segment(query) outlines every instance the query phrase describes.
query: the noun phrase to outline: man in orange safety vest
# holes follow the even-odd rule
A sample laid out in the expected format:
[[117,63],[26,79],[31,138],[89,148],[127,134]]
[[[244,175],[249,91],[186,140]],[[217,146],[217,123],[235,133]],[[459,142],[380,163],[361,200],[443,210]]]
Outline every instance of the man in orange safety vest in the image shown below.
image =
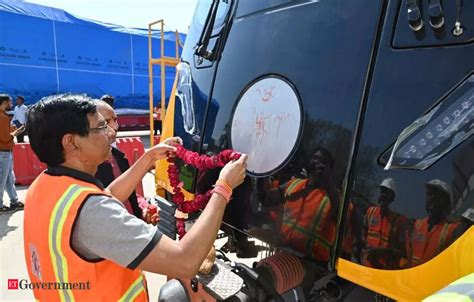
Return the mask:
[[394,269],[399,268],[400,258],[406,257],[405,252],[406,225],[407,219],[398,213],[390,209],[390,205],[394,200],[396,196],[396,184],[394,178],[385,178],[380,185],[380,194],[378,200],[379,206],[373,206],[368,208],[363,222],[364,233],[361,239],[365,248],[362,253],[361,262],[367,266],[382,269]]
[[[147,289],[142,270],[178,277],[189,278],[194,276],[214,243],[229,198],[214,191],[203,213],[183,240],[177,242],[165,236],[155,227],[128,213],[123,204],[145,174],[157,161],[176,151],[175,144],[182,144],[181,138],[170,138],[150,149],[128,170],[118,177],[106,188],[94,177],[98,166],[109,157],[114,132],[105,119],[97,110],[96,105],[90,98],[80,95],[60,95],[46,98],[33,105],[28,114],[27,127],[32,149],[42,162],[46,163],[48,167],[33,183],[28,190],[25,202],[24,231],[24,249],[27,267],[35,298],[40,301],[148,301]],[[247,157],[243,154],[239,160],[229,163],[220,171],[219,179],[234,189],[244,181]]]

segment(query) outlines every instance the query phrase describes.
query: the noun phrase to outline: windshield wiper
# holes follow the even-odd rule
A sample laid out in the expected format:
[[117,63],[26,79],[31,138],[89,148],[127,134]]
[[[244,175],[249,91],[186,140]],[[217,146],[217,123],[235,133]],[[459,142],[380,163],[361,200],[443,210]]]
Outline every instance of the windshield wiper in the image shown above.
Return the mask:
[[216,18],[220,0],[213,0],[212,5],[208,13],[205,24],[204,29],[201,34],[199,41],[195,47],[195,54],[201,57],[211,61],[215,59],[214,53],[212,51],[208,51],[207,49],[213,30]]

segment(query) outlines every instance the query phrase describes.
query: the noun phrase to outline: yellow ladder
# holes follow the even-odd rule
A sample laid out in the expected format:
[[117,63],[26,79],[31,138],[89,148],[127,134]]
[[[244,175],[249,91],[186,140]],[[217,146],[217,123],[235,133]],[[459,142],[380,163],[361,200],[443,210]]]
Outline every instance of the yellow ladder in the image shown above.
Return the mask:
[[[175,42],[176,51],[175,53],[175,57],[168,57],[164,55],[164,38],[165,34],[164,29],[164,19],[150,23],[148,27],[149,58],[149,108],[150,112],[149,116],[150,120],[150,146],[153,147],[154,143],[154,120],[153,89],[154,85],[153,78],[153,65],[161,65],[161,120],[163,121],[165,117],[165,105],[166,101],[165,90],[166,92],[165,72],[166,66],[171,66],[175,67],[179,62],[179,53],[180,39],[178,31],[175,32],[176,39]],[[160,43],[161,49],[159,58],[153,58],[152,47],[152,27],[160,23],[160,30],[161,36]]]

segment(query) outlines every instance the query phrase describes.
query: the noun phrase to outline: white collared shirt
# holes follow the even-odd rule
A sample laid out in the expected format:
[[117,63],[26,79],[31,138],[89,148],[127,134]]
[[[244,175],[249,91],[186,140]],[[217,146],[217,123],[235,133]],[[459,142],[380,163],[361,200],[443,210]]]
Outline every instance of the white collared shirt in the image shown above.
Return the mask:
[[26,122],[26,120],[27,106],[23,104],[19,106],[15,106],[14,111],[14,115],[12,121],[18,120],[23,126]]

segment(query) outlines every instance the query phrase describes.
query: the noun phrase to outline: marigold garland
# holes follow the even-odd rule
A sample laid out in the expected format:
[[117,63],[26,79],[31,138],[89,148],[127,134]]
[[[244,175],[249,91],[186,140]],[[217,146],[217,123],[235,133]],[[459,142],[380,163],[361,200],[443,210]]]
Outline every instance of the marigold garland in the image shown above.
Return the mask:
[[[167,171],[169,176],[170,184],[173,188],[173,201],[177,206],[179,210],[185,213],[192,213],[204,208],[208,202],[212,194],[212,189],[202,194],[197,194],[194,200],[186,200],[183,192],[182,191],[183,184],[179,178],[179,172],[173,157],[168,157],[167,161],[170,163]],[[184,163],[195,167],[200,170],[207,170],[222,167],[229,162],[240,158],[241,154],[229,149],[225,150],[214,156],[199,155],[198,153],[187,150],[181,145],[177,145],[176,157],[183,159]],[[184,218],[177,218],[176,221],[177,229],[180,239],[185,235],[185,222]]]

